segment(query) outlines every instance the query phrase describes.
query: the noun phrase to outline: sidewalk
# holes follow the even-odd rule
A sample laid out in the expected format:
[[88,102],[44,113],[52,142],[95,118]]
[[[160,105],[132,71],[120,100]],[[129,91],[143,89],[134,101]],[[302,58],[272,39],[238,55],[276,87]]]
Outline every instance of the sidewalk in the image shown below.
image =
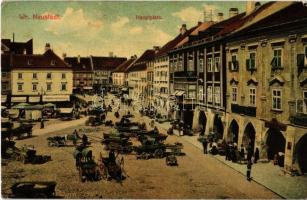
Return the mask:
[[[275,166],[271,163],[257,163],[252,166],[252,177],[254,181],[262,185],[281,196],[285,198],[298,199],[307,198],[307,176],[298,176],[292,177],[286,173],[286,175],[282,172],[281,167]],[[212,156],[224,164],[230,167],[245,176],[246,174],[246,165],[242,164],[234,163],[230,161],[226,161],[224,156],[217,155],[216,156]],[[202,150],[202,146],[200,142],[197,141],[197,136],[182,136],[181,138],[197,147]]]
[[39,129],[39,125],[36,126],[35,129],[33,129],[32,135],[43,135],[51,132],[62,131],[62,130],[70,127],[77,126],[83,124],[84,124],[88,117],[82,117],[82,118],[77,120],[63,121],[60,122],[55,125],[56,124],[46,125],[45,125],[44,129]]

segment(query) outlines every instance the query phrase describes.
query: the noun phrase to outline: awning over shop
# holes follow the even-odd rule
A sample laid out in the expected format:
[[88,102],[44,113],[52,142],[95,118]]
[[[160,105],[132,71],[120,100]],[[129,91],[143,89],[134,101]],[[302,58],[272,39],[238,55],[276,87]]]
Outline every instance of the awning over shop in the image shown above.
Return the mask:
[[123,88],[120,90],[124,91],[128,91],[128,88]]
[[85,87],[83,87],[83,89],[87,89],[88,90],[93,89],[93,87],[89,86]]
[[27,103],[20,103],[12,107],[14,109],[24,109],[29,106],[31,105]]
[[7,95],[1,95],[1,103],[6,103],[7,99]]
[[174,95],[177,96],[181,96],[185,94],[185,91],[179,91]]
[[73,108],[59,108],[59,112],[65,114],[69,114],[73,112]]
[[44,95],[43,97],[43,101],[46,102],[57,102],[70,101],[70,96],[68,95]]

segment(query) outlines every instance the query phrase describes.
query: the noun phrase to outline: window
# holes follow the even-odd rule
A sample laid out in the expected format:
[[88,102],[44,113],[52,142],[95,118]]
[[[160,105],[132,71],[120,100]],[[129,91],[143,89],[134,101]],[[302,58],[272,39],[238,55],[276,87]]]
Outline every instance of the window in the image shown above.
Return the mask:
[[6,72],[2,72],[2,78],[6,78],[7,77],[7,73]]
[[17,86],[17,90],[19,91],[23,91],[23,84],[22,83],[18,83]]
[[305,91],[303,91],[303,102],[304,112],[306,115],[307,111],[307,90]]
[[232,87],[232,101],[233,103],[237,103],[237,97],[238,93],[237,95],[238,89],[237,87]]
[[198,69],[200,73],[204,72],[203,65],[203,59],[199,59],[199,69]]
[[249,55],[249,59],[246,60],[246,64],[247,70],[251,71],[256,69],[256,52],[250,52]]
[[18,73],[18,79],[22,79],[23,78],[23,74],[22,73]]
[[51,91],[52,90],[51,83],[47,83],[47,91]]
[[208,72],[212,72],[213,68],[212,70],[212,58],[208,58],[207,61],[207,66]]
[[211,104],[212,100],[212,86],[208,86],[207,92],[208,98],[208,102],[210,102]]
[[37,73],[33,73],[32,76],[33,79],[37,79]]
[[250,106],[255,106],[256,104],[256,89],[254,88],[250,88],[249,91],[249,102]]
[[194,67],[193,62],[194,60],[193,59],[189,59],[188,62],[188,67],[187,71],[194,71]]
[[37,84],[36,83],[32,83],[32,91],[37,91]]
[[55,64],[55,60],[51,60],[51,65],[54,66]]
[[30,58],[27,62],[28,65],[32,65],[33,63],[33,62]]
[[178,63],[177,67],[177,71],[183,71],[183,70],[182,67],[183,69],[183,64],[182,60],[179,60]]
[[66,73],[62,73],[62,79],[66,79]]
[[274,55],[272,60],[271,63],[273,69],[282,68],[282,49],[274,49]]
[[220,68],[220,57],[215,57],[215,67],[214,71],[217,72],[219,72]]
[[196,85],[188,85],[188,98],[190,98],[195,99],[196,97]]
[[47,79],[51,79],[51,73],[47,73]]
[[220,105],[218,104],[222,103],[220,101],[221,94],[220,91],[220,87],[218,86],[219,87],[215,87],[214,90],[214,96],[215,100],[214,98],[216,104]]
[[281,90],[279,89],[273,89],[272,92],[272,109],[275,110],[280,110],[282,109],[281,100]]
[[238,66],[239,68],[237,58],[237,54],[232,54],[231,57],[231,61],[229,63],[229,70],[232,71],[238,71]]
[[66,85],[68,84],[64,83],[61,83],[61,89],[62,91],[66,91],[67,89]]
[[204,93],[203,95],[204,90],[203,92],[204,88],[203,90],[204,86],[203,85],[199,85],[199,91],[198,89],[199,95],[198,93],[199,101],[204,101]]

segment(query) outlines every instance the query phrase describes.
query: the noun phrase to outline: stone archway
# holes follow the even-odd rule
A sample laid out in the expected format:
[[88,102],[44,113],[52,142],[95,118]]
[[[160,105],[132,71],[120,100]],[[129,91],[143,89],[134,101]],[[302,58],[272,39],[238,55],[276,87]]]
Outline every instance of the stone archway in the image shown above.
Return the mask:
[[275,128],[269,128],[269,129],[267,132],[266,142],[267,150],[267,157],[269,160],[273,160],[275,154],[278,154],[278,152],[285,152],[286,140],[285,138],[279,129]]
[[306,134],[302,136],[296,145],[295,150],[295,157],[298,163],[300,170],[302,174],[306,174],[307,172],[307,132]]
[[213,127],[213,132],[215,133],[215,137],[217,140],[222,139],[223,139],[223,135],[224,129],[223,124],[221,118],[218,114],[215,114],[214,118]]
[[239,126],[236,120],[234,119],[233,119],[230,124],[227,136],[227,142],[237,143],[238,144],[239,128]]
[[200,111],[199,115],[199,119],[198,123],[199,123],[201,129],[206,130],[207,119],[206,115],[204,111]]
[[243,135],[242,142],[243,145],[246,149],[249,144],[250,142],[253,150],[254,150],[255,142],[255,138],[256,132],[254,127],[250,121],[245,128]]

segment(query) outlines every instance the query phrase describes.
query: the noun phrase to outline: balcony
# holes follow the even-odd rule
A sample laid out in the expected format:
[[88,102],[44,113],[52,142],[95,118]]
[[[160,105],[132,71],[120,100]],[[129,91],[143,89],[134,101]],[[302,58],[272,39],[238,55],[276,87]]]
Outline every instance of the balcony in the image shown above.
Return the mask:
[[234,113],[241,114],[253,117],[256,117],[256,107],[246,106],[242,106],[235,104],[231,104],[231,111]]
[[290,103],[290,106],[289,111],[290,115],[289,119],[291,123],[297,125],[307,127],[307,118],[306,105],[306,101],[304,107],[304,101],[302,100],[296,100],[294,103]]

